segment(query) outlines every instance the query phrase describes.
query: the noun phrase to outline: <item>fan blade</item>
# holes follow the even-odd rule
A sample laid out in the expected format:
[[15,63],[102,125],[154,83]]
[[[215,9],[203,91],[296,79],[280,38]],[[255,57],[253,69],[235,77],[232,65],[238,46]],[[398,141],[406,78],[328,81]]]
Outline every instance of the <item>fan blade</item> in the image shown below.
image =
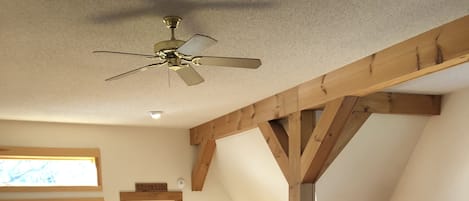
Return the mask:
[[175,70],[176,72],[185,83],[189,86],[191,86],[196,85],[203,82],[204,80],[201,76],[194,68],[189,65],[185,65],[185,66]]
[[134,53],[123,52],[113,51],[94,51],[91,53],[103,53],[116,54],[127,55],[138,56],[151,57],[155,57],[155,55],[144,54]]
[[187,41],[180,47],[176,50],[179,52],[185,55],[197,55],[204,50],[212,46],[218,42],[214,39],[208,36],[203,35],[199,34],[195,34]]
[[167,62],[164,62],[160,63],[156,63],[143,66],[126,72],[109,78],[104,81],[111,81],[123,78],[124,77],[129,76],[136,73],[145,71],[149,69],[149,67],[160,65],[161,65]]
[[242,58],[220,57],[200,56],[198,57],[194,57],[192,60],[193,63],[197,65],[202,65],[221,66],[228,67],[247,68],[254,69],[258,68],[261,64],[261,60],[259,59],[247,58]]

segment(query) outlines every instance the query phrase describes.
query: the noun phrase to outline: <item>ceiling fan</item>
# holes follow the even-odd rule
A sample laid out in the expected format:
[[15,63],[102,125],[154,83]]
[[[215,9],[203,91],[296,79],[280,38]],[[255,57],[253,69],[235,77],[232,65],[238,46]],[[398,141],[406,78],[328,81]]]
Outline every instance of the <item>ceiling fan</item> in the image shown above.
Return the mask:
[[202,51],[214,45],[217,41],[211,37],[199,34],[195,34],[188,41],[177,40],[175,37],[174,32],[183,18],[176,16],[166,16],[162,20],[171,31],[171,36],[170,40],[161,41],[155,44],[154,45],[154,54],[142,54],[125,52],[111,51],[93,51],[93,53],[105,53],[130,55],[156,59],[160,60],[159,62],[146,65],[106,79],[105,81],[110,81],[115,80],[140,72],[145,71],[151,68],[155,68],[167,64],[169,69],[175,71],[184,82],[189,86],[196,85],[203,82],[204,80],[201,76],[191,65],[204,65],[230,67],[240,68],[255,69],[261,65],[260,59],[246,58],[221,57],[203,56],[198,56]]

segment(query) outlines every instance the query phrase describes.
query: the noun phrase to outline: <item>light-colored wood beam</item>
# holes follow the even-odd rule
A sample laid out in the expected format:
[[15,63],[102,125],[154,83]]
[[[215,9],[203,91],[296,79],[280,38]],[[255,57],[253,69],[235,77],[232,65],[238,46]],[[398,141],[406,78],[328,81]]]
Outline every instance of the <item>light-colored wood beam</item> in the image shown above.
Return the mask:
[[322,167],[322,161],[317,160],[326,160],[330,150],[334,145],[344,126],[352,112],[358,100],[358,97],[353,97],[349,96],[336,99],[327,103],[314,131],[301,157],[301,177],[303,182],[308,183],[314,183],[316,175]]
[[428,115],[436,115],[440,114],[441,102],[441,96],[437,95],[423,95],[394,93],[386,93],[376,93],[364,97],[360,97],[352,110],[353,112],[346,122],[347,123],[340,125],[344,128],[340,133],[334,132],[328,134],[331,135],[335,135],[322,142],[311,164],[310,169],[303,182],[316,182],[359,129],[372,113],[399,114]]
[[348,143],[366,121],[372,113],[364,112],[356,112],[354,111],[349,118],[346,123],[341,133],[336,141],[327,158],[322,166],[318,175],[319,175],[316,180],[318,180],[324,173]]
[[289,172],[287,180],[289,184],[289,201],[301,201],[301,186],[302,180],[300,171],[301,167],[301,112],[296,112],[289,115],[288,120],[289,145]]
[[[300,153],[303,153],[303,159],[309,157],[315,165],[303,182],[313,182],[319,178],[361,126],[371,113],[398,114],[431,115],[439,115],[441,106],[441,96],[437,95],[426,95],[408,94],[384,92],[379,92],[358,98],[355,105],[352,110],[353,112],[350,120],[345,123],[345,128],[341,134],[334,133],[336,138],[327,138],[326,143],[318,142],[315,148],[317,152],[311,152],[304,154],[307,143],[311,143],[311,135],[312,131],[315,127],[316,111],[306,110],[300,112],[299,125],[301,137],[300,142]],[[281,122],[285,125],[290,126],[290,119],[286,120],[274,120],[259,123],[258,125],[272,152],[283,174],[288,180],[289,168],[289,158],[288,133],[293,132],[290,128],[287,132]],[[206,140],[209,144],[207,149],[201,145],[198,162],[193,171],[193,188],[201,191],[215,147],[215,140]],[[329,120],[332,121],[333,116],[328,116]],[[209,146],[211,142],[213,146]],[[340,128],[336,126],[333,128]]]
[[425,115],[439,115],[441,108],[441,95],[425,95],[415,94],[393,93],[381,92],[368,95],[360,98],[354,111],[363,112],[377,113],[390,114],[402,114]]
[[207,140],[200,144],[198,156],[197,160],[193,168],[192,173],[192,191],[202,191],[207,174],[214,154],[216,148],[216,144],[215,140]]
[[406,81],[414,79],[469,61],[469,15],[436,28],[371,55],[331,72],[287,90],[200,125],[191,129],[191,144],[200,144],[204,138],[217,139],[242,132],[256,127],[258,123],[280,118],[301,110],[318,108],[330,101],[343,96],[364,96],[387,88]]
[[190,129],[191,136],[190,140],[192,145],[199,144],[204,138],[211,138],[218,139],[242,132],[256,127],[258,123],[281,118],[286,116],[298,110],[297,106],[298,102],[297,98],[298,96],[296,87],[295,89],[288,90],[281,93],[267,98],[225,115],[196,127]]
[[288,180],[289,159],[286,151],[288,151],[288,136],[285,130],[281,124],[275,121],[270,121],[268,122],[261,122],[258,126],[266,141],[284,176]]

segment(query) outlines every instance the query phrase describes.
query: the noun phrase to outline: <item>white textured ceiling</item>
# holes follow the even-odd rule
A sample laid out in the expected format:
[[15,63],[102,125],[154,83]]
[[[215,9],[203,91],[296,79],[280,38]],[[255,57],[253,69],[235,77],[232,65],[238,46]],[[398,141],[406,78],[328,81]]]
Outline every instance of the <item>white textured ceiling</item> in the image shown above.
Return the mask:
[[[226,1],[205,0],[201,1],[152,0],[136,1],[119,0],[81,1],[0,0],[0,119],[108,124],[140,125],[188,128],[293,86],[435,27],[468,14],[467,0],[394,0],[384,1],[362,0],[340,1],[299,0],[295,1],[266,0]],[[177,37],[187,39],[194,33],[206,34],[218,39],[219,43],[206,51],[206,55],[262,58],[263,65],[257,70],[198,67],[198,71],[205,77],[206,83],[188,88],[176,75],[171,74],[169,87],[167,70],[161,69],[149,71],[124,79],[112,82],[103,82],[105,78],[151,62],[139,57],[90,54],[94,50],[109,50],[152,53],[152,43],[168,39],[169,33],[161,22],[161,17],[170,14],[184,17],[181,28],[177,32]],[[165,110],[165,116],[157,121],[151,120],[146,112],[151,110]]]

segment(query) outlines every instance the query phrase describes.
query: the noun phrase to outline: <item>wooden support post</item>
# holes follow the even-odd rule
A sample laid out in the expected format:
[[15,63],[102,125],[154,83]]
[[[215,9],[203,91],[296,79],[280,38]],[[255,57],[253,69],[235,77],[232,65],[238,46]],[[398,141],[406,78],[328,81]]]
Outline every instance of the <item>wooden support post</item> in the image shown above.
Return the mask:
[[258,126],[265,139],[285,178],[288,180],[289,159],[286,151],[288,151],[288,136],[284,128],[279,122],[275,121],[271,121],[269,122],[261,122]]
[[216,144],[215,140],[207,140],[201,144],[199,150],[198,157],[194,167],[192,171],[192,190],[195,191],[202,191],[207,174],[214,154],[216,146]]
[[344,126],[352,112],[355,105],[359,97],[342,97],[330,102],[326,104],[325,108],[311,137],[301,158],[301,177],[303,182],[308,183],[315,183],[317,177],[330,151],[341,133]]
[[289,176],[288,180],[289,186],[289,201],[301,201],[301,185],[302,181],[301,174],[300,169],[301,171],[301,112],[296,112],[288,116],[288,122],[289,144],[289,172],[288,176]]

